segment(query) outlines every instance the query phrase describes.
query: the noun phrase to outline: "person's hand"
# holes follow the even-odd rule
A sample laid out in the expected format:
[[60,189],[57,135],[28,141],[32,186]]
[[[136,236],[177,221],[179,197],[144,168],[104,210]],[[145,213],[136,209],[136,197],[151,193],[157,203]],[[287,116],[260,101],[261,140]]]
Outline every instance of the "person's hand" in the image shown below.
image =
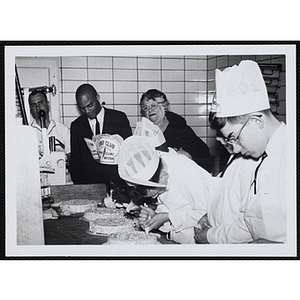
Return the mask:
[[139,221],[141,225],[144,225],[151,217],[155,215],[155,214],[154,210],[148,207],[144,206],[140,206],[141,208],[140,214],[139,217]]
[[145,228],[148,228],[149,233],[152,229],[156,229],[161,227],[165,222],[169,221],[169,213],[155,213],[155,215],[148,221],[144,224]]
[[200,223],[201,227],[205,226],[210,228],[211,226],[209,223],[207,214],[205,214],[198,222],[199,225]]
[[207,232],[210,228],[205,226],[203,229],[196,227],[194,227],[194,239],[196,244],[207,244],[209,243],[207,239]]
[[156,213],[150,208],[146,207],[142,207],[142,208],[139,219],[142,226],[143,228],[144,226],[145,231],[149,232],[153,229],[156,229],[162,226],[165,222],[169,221],[169,214],[167,213]]
[[208,244],[207,235],[208,230],[211,228],[210,223],[209,225],[207,214],[205,214],[198,222],[196,226],[194,228],[194,237],[196,244]]

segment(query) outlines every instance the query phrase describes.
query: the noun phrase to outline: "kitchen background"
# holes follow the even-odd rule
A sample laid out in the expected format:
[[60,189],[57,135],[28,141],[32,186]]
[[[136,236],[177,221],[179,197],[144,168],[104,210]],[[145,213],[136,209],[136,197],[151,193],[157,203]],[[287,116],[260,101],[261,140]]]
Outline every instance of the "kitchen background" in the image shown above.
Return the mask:
[[[171,104],[171,110],[183,116],[199,137],[207,143],[214,158],[214,174],[218,173],[227,159],[228,153],[215,139],[215,132],[209,128],[208,116],[215,87],[215,68],[222,69],[238,63],[242,60],[250,59],[259,63],[262,69],[269,93],[272,110],[280,120],[286,121],[286,96],[285,55],[224,55],[220,56],[95,56],[67,56],[46,58],[32,57],[16,57],[16,64],[22,87],[29,87],[45,85],[51,86],[56,81],[57,93],[55,97],[48,94],[51,104],[52,116],[68,126],[80,115],[76,105],[75,94],[77,87],[83,83],[87,82],[93,85],[101,96],[100,101],[107,107],[123,111],[127,114],[133,131],[141,116],[139,106],[139,101],[142,94],[151,88],[159,89],[165,93]],[[42,67],[46,67],[45,71],[48,75],[45,83],[40,82]],[[33,68],[38,69],[38,75],[34,75]],[[20,113],[17,105],[17,117]]]

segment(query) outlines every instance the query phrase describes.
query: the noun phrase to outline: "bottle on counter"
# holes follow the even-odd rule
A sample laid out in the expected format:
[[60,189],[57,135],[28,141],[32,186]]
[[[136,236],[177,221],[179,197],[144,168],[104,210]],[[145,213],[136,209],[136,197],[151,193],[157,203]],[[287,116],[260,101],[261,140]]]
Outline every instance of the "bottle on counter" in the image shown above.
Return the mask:
[[51,194],[50,186],[48,178],[48,173],[44,172],[40,172],[41,193],[42,207],[43,211],[51,208],[51,204],[53,201]]

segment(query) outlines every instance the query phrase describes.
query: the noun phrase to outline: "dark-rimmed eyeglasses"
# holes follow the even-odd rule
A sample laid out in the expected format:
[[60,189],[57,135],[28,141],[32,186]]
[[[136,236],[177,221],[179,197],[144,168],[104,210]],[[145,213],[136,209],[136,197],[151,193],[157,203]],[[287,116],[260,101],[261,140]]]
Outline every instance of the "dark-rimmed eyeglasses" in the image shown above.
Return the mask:
[[259,117],[259,118],[263,115],[253,115],[248,118],[248,119],[243,125],[238,132],[236,137],[232,136],[228,138],[224,137],[223,137],[226,143],[227,141],[227,143],[232,145],[236,144],[239,144],[240,142],[239,143],[239,138],[243,130],[248,123],[250,119],[254,116]]
[[142,105],[141,108],[144,112],[149,112],[151,109],[151,111],[157,107],[158,106],[158,102],[154,100],[153,101],[149,106],[145,105]]
[[142,105],[141,108],[144,112],[149,112],[151,109],[151,111],[156,108],[157,108],[158,104],[159,104],[163,105],[166,101],[159,102],[155,100],[153,100],[153,101],[150,105],[146,106],[148,105]]

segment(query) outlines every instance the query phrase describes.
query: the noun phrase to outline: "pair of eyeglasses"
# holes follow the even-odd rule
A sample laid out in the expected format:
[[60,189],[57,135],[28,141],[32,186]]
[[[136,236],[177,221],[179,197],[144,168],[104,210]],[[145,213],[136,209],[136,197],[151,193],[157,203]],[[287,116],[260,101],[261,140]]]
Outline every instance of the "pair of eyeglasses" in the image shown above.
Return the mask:
[[149,112],[149,111],[154,109],[158,106],[158,102],[156,101],[154,101],[150,104],[152,105],[146,106],[148,105],[144,105],[141,107],[144,112]]
[[243,130],[248,123],[250,119],[254,116],[259,117],[259,118],[263,115],[253,115],[248,118],[248,119],[243,125],[238,132],[237,136],[236,137],[230,136],[232,137],[223,137],[226,143],[227,142],[228,144],[235,145],[236,145],[240,143],[239,140],[239,138]]

